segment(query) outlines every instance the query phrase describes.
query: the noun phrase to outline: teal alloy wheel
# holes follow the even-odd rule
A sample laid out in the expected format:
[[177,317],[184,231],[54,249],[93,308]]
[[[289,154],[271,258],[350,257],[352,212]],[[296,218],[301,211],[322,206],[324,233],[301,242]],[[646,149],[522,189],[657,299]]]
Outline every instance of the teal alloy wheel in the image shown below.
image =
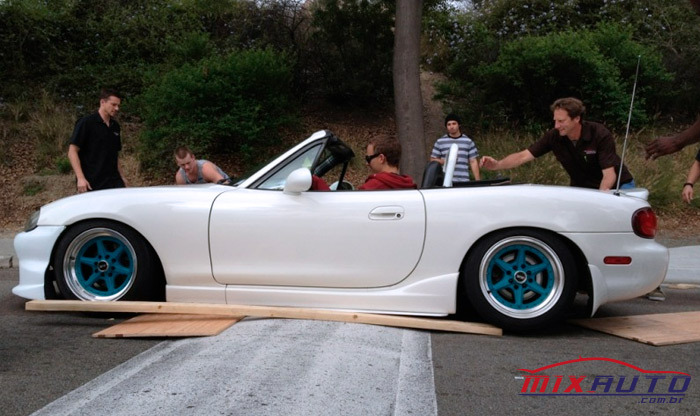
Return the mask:
[[162,278],[162,270],[155,254],[140,234],[125,225],[109,221],[95,220],[76,224],[68,229],[60,238],[54,253],[53,264],[57,285],[62,296],[68,299],[76,299],[88,301],[140,300],[162,300],[164,296],[164,282]]
[[72,293],[82,300],[111,300],[119,298],[130,289],[134,281],[138,268],[137,259],[132,246],[120,233],[104,228],[95,228],[84,232],[72,241],[65,253],[63,264],[64,268],[63,275],[67,277],[66,282]]
[[561,262],[551,248],[534,239],[526,237],[512,237],[503,240],[489,249],[481,265],[480,274],[481,278],[479,282],[482,291],[491,305],[505,315],[517,318],[526,318],[532,316],[538,316],[552,307],[555,300],[561,297],[563,269]]
[[562,319],[573,301],[577,282],[577,275],[574,259],[568,248],[559,237],[553,234],[537,230],[516,229],[497,233],[486,238],[477,243],[464,267],[462,275],[467,297],[478,313],[487,321],[502,328],[516,331],[539,328]]

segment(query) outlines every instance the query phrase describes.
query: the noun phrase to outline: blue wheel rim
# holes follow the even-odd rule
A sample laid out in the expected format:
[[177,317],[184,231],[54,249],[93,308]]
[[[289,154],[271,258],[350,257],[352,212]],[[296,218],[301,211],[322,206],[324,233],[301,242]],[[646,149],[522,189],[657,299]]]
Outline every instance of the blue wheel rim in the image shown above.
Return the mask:
[[516,236],[501,240],[487,251],[482,261],[479,273],[481,290],[488,302],[498,311],[510,317],[523,319],[537,317],[547,312],[560,300],[563,289],[564,274],[562,265],[555,251],[542,241],[526,236]]
[[553,270],[550,262],[540,251],[525,245],[517,244],[498,251],[489,264],[487,272],[488,288],[496,299],[506,307],[519,310],[529,309],[539,305],[549,296],[553,288]]
[[116,231],[106,228],[98,228],[88,230],[77,236],[69,245],[64,256],[64,274],[67,285],[73,294],[80,299],[87,300],[115,300],[124,296],[133,285],[137,272],[137,260],[133,247],[125,237]]
[[113,296],[125,288],[134,272],[133,258],[123,243],[112,237],[98,237],[92,239],[80,249],[76,259],[76,274],[79,283],[85,290],[98,296]]

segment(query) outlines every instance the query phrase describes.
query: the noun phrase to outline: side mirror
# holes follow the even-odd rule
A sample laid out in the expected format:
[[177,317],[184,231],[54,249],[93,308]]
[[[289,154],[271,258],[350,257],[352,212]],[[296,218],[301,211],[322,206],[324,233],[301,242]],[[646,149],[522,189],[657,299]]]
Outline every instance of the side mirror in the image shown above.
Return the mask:
[[283,193],[293,195],[298,195],[310,189],[312,182],[312,176],[310,170],[307,168],[300,168],[293,171],[287,176]]

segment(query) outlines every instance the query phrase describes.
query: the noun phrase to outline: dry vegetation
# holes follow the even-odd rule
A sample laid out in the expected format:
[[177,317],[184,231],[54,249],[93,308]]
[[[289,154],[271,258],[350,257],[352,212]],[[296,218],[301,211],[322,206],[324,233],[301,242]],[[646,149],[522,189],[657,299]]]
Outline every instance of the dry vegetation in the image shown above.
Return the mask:
[[[32,121],[29,116],[26,122],[18,124],[0,121],[0,136],[2,143],[0,150],[0,212],[0,231],[19,231],[29,214],[44,204],[75,193],[73,174],[62,175],[51,172],[36,173],[36,128],[31,126]],[[364,145],[369,137],[378,133],[391,133],[394,129],[394,118],[390,111],[367,110],[350,112],[336,109],[310,107],[304,110],[303,130],[309,134],[320,129],[329,129],[353,147],[357,154],[364,154]],[[685,171],[692,161],[696,149],[687,149],[676,155],[668,156],[654,163],[643,159],[643,139],[637,139],[630,147],[626,162],[631,169],[638,183],[654,192],[654,188],[667,187],[678,189],[677,196],[680,200],[680,188],[685,179]],[[675,203],[668,209],[659,212],[660,228],[659,237],[665,241],[676,240],[688,244],[700,244],[700,211],[698,203],[690,206]],[[134,148],[139,126],[131,123],[122,122],[124,145],[121,160],[131,186],[147,186],[172,182],[172,177],[146,178],[140,174]],[[430,150],[434,139],[443,134],[443,112],[439,104],[431,100],[433,93],[431,83],[436,77],[431,74],[423,74],[423,85],[425,126],[427,139],[426,154]],[[505,173],[516,182],[542,182],[539,178],[548,175],[559,183],[567,183],[566,175],[554,159],[545,157],[518,169]],[[482,155],[488,154],[499,157],[526,144],[531,138],[513,137],[507,133],[490,137],[474,137]],[[240,161],[235,158],[212,156],[212,160],[234,177],[242,173]],[[367,172],[361,158],[357,158],[349,173],[348,179],[356,185],[363,182]],[[291,134],[280,142],[281,149],[303,138]],[[660,172],[674,170],[672,183],[662,182]],[[646,132],[646,141],[655,136],[656,132]],[[12,131],[19,124],[21,131]]]

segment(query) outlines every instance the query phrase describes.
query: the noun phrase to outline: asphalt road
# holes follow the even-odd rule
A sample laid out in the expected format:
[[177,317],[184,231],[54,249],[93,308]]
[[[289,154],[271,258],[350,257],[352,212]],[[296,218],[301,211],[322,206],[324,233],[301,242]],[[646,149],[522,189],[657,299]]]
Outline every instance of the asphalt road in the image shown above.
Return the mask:
[[[565,324],[536,334],[493,336],[438,333],[325,322],[268,320],[233,325],[237,333],[193,340],[94,339],[89,335],[128,317],[23,311],[24,300],[9,293],[17,281],[17,269],[0,269],[0,407],[3,415],[26,415],[55,403],[42,414],[54,414],[67,401],[73,403],[98,394],[104,414],[167,414],[173,409],[133,401],[161,391],[169,406],[180,403],[215,404],[218,414],[304,414],[317,389],[333,399],[325,403],[336,414],[409,414],[400,395],[392,392],[433,385],[434,391],[413,391],[414,399],[426,402],[434,399],[439,415],[532,414],[569,414],[583,411],[589,414],[654,414],[695,415],[700,401],[700,380],[691,379],[697,375],[699,343],[655,347]],[[600,357],[622,361],[646,370],[686,372],[692,376],[679,403],[657,403],[659,397],[646,394],[651,379],[627,367],[603,361],[582,362],[559,367],[557,374],[564,376],[563,387],[577,388],[571,376],[586,390],[596,376],[612,376],[612,392],[622,376],[625,389],[639,375],[638,395],[591,394],[547,396],[522,394],[525,373],[520,369],[535,369],[581,357]],[[597,317],[700,310],[700,288],[666,289],[667,300],[657,303],[642,298],[603,306]],[[416,368],[398,382],[391,380],[393,371],[406,375],[404,360],[410,365],[424,361],[432,362],[432,368]],[[240,383],[248,383],[245,401],[246,409],[232,399]],[[178,414],[211,414],[212,409],[189,405]],[[246,350],[259,355],[273,346],[265,361],[255,362],[243,357]],[[670,375],[658,382],[656,392],[669,392]],[[208,392],[206,397],[183,399],[196,388]],[[182,372],[189,368],[187,380],[181,382],[167,374]],[[427,345],[427,351],[405,351],[407,345]],[[84,407],[66,414],[91,414]],[[336,353],[353,345],[351,355]],[[303,404],[294,394],[306,392]],[[365,373],[367,381],[357,381],[359,373]]]

